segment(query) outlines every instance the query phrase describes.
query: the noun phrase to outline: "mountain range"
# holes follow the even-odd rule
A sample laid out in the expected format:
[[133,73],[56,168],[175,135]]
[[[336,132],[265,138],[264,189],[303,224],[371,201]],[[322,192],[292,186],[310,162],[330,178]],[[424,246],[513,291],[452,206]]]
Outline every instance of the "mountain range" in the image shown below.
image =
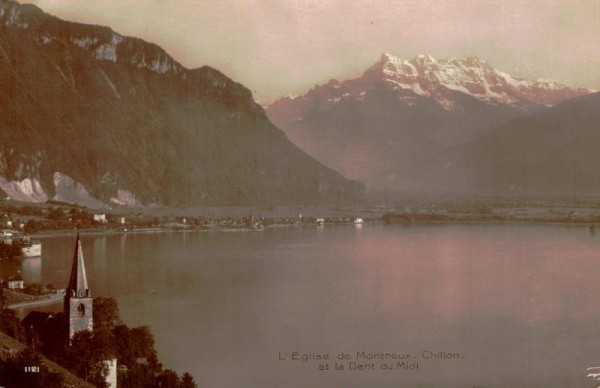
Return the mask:
[[94,207],[110,204],[134,206],[242,205],[355,202],[362,199],[364,187],[360,182],[350,181],[307,155],[288,140],[285,134],[271,123],[248,89],[210,66],[188,70],[156,45],[137,38],[123,36],[107,27],[67,22],[45,13],[35,6],[10,0],[0,0],[0,177],[0,188],[13,199],[38,202],[49,200],[72,202]]
[[[364,181],[372,191],[435,192],[476,192],[489,189],[495,185],[474,176],[484,171],[473,167],[480,162],[471,153],[486,147],[472,144],[489,139],[487,135],[518,117],[542,114],[555,104],[561,101],[589,94],[592,90],[581,88],[574,89],[548,80],[531,81],[518,78],[497,70],[485,60],[479,57],[440,59],[422,55],[406,60],[384,53],[378,61],[357,78],[343,81],[333,80],[324,85],[318,85],[301,96],[280,98],[267,107],[267,114],[276,125],[283,129],[291,140],[314,157],[348,177]],[[503,155],[496,154],[498,164],[504,163]],[[473,164],[465,165],[464,160],[470,160]]]
[[480,57],[438,59],[423,54],[407,61],[385,53],[358,78],[318,85],[300,97],[283,97],[264,109],[254,101],[250,90],[209,66],[187,70],[160,47],[137,38],[123,36],[107,27],[67,22],[47,14],[35,6],[6,0],[0,2],[0,190],[13,199],[37,202],[56,200],[99,208],[109,204],[131,206],[251,205],[353,203],[364,199],[364,181],[371,191],[398,191],[410,193],[546,193],[591,194],[600,189],[595,149],[598,138],[598,94],[587,88],[572,88],[547,80],[524,80],[498,70]]

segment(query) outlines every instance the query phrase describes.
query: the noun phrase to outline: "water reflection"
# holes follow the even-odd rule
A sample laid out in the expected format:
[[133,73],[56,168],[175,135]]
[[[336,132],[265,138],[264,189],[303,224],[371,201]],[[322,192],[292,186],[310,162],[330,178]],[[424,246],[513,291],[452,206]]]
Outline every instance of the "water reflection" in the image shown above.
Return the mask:
[[125,233],[120,236],[120,245],[119,256],[122,260],[125,257],[126,251],[127,233]]
[[25,283],[42,283],[42,257],[38,256],[39,257],[34,257],[24,258],[22,261],[22,277]]
[[100,262],[105,263],[107,255],[106,256],[106,251],[107,237],[105,236],[102,236],[94,238],[93,243],[93,251],[94,261],[96,262]]

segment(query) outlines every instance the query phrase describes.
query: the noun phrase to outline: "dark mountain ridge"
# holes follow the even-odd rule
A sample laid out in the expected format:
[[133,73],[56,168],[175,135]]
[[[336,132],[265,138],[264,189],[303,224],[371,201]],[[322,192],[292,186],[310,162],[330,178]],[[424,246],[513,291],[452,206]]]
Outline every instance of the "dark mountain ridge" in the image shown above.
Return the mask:
[[487,192],[503,194],[539,194],[590,195],[600,193],[600,154],[597,149],[600,139],[600,93],[593,93],[588,95],[574,98],[559,103],[548,110],[526,117],[519,117],[496,129],[469,145],[465,151],[464,163],[472,168],[473,185]]
[[0,187],[13,198],[34,201],[54,199],[99,206],[103,203],[134,205],[237,205],[354,202],[362,198],[363,185],[350,181],[306,155],[269,121],[261,107],[255,103],[249,90],[209,66],[188,70],[173,59],[160,47],[137,38],[124,37],[105,27],[66,22],[44,13],[37,7],[12,1],[0,0],[0,133]]

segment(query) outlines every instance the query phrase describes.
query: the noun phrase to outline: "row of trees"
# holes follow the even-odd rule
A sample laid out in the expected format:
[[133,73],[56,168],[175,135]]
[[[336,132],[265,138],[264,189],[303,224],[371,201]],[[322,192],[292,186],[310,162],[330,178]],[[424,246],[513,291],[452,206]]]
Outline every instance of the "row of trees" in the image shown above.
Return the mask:
[[2,294],[2,289],[0,289],[0,331],[1,331],[10,336],[21,342],[26,342],[26,333],[24,329],[16,315],[14,311],[9,309],[5,309],[4,306],[6,300]]
[[47,212],[42,214],[43,218],[29,219],[25,224],[24,231],[27,233],[34,233],[43,230],[69,229],[79,225],[83,228],[97,227],[101,224],[94,220],[94,214],[82,209],[74,207],[67,211],[60,207],[50,207]]

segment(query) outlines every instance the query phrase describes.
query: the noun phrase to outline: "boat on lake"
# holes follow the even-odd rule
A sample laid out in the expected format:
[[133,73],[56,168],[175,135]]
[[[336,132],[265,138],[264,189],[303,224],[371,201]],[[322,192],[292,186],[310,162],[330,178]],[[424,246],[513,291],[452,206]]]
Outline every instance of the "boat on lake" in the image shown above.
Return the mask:
[[21,241],[21,252],[22,258],[41,257],[42,253],[42,243],[38,240],[32,240],[28,237],[24,237]]

